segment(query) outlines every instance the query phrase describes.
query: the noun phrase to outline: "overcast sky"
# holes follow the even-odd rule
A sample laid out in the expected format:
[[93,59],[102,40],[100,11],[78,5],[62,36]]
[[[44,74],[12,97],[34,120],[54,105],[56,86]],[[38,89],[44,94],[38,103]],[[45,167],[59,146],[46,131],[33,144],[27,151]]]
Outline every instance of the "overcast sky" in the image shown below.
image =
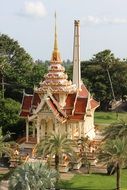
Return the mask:
[[59,46],[60,52],[63,60],[70,59],[72,60],[73,40],[73,24],[75,19],[80,20],[81,24],[81,60],[85,60],[90,58],[96,53],[105,49],[110,49],[114,53],[116,57],[127,58],[127,0],[0,0],[0,32],[8,35],[18,41],[21,46],[35,59],[50,60],[53,47],[54,35],[54,12],[57,11],[57,23]]

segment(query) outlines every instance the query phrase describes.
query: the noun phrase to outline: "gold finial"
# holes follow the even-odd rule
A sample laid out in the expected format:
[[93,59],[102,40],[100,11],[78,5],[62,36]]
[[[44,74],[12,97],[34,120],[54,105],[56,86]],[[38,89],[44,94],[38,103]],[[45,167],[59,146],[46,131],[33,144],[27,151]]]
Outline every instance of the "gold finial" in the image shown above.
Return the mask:
[[61,59],[60,54],[58,48],[58,42],[57,35],[56,22],[56,11],[54,17],[55,15],[55,34],[54,45],[54,49],[52,55],[51,62],[53,63],[57,63],[55,62],[60,63],[62,62]]
[[58,51],[58,44],[57,35],[56,22],[56,11],[54,17],[55,15],[55,34],[54,47],[54,51]]

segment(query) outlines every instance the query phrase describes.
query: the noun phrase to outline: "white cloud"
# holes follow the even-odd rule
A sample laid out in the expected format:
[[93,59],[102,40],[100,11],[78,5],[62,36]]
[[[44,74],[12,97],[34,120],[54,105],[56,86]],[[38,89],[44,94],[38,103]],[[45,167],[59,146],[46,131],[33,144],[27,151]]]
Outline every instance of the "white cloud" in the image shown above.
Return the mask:
[[127,18],[114,18],[104,17],[106,16],[102,17],[92,16],[86,16],[88,17],[84,17],[81,22],[82,25],[105,25],[109,24],[114,25],[123,24],[127,24]]
[[26,1],[24,4],[24,6],[22,14],[25,16],[33,17],[37,17],[41,18],[45,16],[47,13],[46,9],[44,5],[41,1]]

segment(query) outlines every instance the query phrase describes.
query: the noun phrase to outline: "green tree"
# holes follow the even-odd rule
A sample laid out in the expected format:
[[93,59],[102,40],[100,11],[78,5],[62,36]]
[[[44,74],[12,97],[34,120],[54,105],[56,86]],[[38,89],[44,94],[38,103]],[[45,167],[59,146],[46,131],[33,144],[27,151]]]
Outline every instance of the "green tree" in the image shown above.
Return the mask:
[[125,60],[121,60],[115,57],[113,53],[109,50],[104,50],[94,55],[93,58],[88,61],[86,61],[82,62],[81,67],[82,80],[84,81],[88,89],[89,89],[96,99],[100,101],[100,109],[106,111],[108,110],[110,102],[115,99],[118,100],[122,99],[127,93],[127,61]]
[[55,183],[57,174],[54,170],[50,170],[47,166],[40,162],[35,162],[33,163],[26,163],[15,169],[14,173],[11,176],[9,180],[9,189],[12,190],[12,189],[15,190],[44,190],[48,189],[53,188]]
[[11,143],[9,141],[10,137],[10,133],[7,134],[3,136],[2,131],[0,128],[0,156],[1,158],[3,154],[5,154],[9,156],[11,156],[13,152],[12,148],[11,147]]
[[[48,138],[47,138],[38,145],[38,151],[39,155],[43,155],[44,157],[48,155],[53,158],[54,155],[55,157],[55,168],[58,173],[59,173],[59,167],[60,159],[64,159],[62,158],[63,154],[68,155],[70,157],[74,156],[74,154],[73,147],[74,143],[71,139],[67,139],[65,134],[61,135],[63,134],[58,133],[54,133]],[[59,178],[59,176],[58,176],[56,184],[56,189],[58,184]]]
[[[6,94],[4,94],[8,97],[11,97],[11,94],[13,94],[13,98],[19,100],[19,95],[21,96],[22,91],[23,89],[28,87],[28,82],[27,82],[31,74],[33,63],[33,61],[29,54],[20,46],[18,42],[12,39],[6,35],[2,34],[0,34],[0,56],[3,58],[1,59],[6,58],[6,62],[9,67],[8,72],[5,72],[4,75],[5,82],[9,85],[6,86]],[[6,67],[4,67],[4,70],[6,70]]]
[[42,80],[43,82],[45,73],[47,73],[48,66],[47,63],[43,63],[42,61],[36,61],[35,63],[37,64],[33,65],[32,69],[32,73],[29,79],[29,83],[28,81],[30,87],[34,85],[38,85],[41,80]]
[[4,134],[6,134],[9,130],[12,134],[13,132],[12,137],[14,137],[15,138],[23,133],[24,127],[23,128],[24,124],[24,121],[21,119],[19,117],[20,103],[15,101],[15,100],[8,98],[4,98],[6,99],[0,99],[0,128],[2,128],[3,135]]
[[98,63],[101,65],[102,69],[107,72],[108,80],[109,78],[109,83],[111,88],[112,98],[115,100],[114,88],[113,87],[111,76],[109,70],[109,68],[116,62],[113,52],[112,54],[110,50],[104,50],[104,51],[97,53],[92,60],[93,62]]
[[0,52],[0,79],[1,87],[2,97],[4,100],[5,86],[5,77],[8,71],[9,67],[9,65],[7,63],[7,58],[4,54]]
[[120,175],[121,177],[120,172],[122,167],[124,167],[127,161],[127,138],[123,137],[124,138],[117,138],[113,140],[110,140],[110,139],[105,142],[102,146],[100,151],[99,154],[98,158],[100,162],[102,162],[106,164],[113,164],[116,169],[116,189],[118,190],[122,189],[120,187]]
[[123,137],[127,137],[127,125],[124,121],[120,121],[116,123],[113,123],[108,127],[105,128],[103,132],[103,135],[105,139],[115,139],[117,137],[122,138]]
[[52,133],[50,137],[47,140],[47,138],[38,145],[38,153],[44,156],[49,155],[54,156],[55,154],[55,168],[59,173],[59,165],[60,159],[62,155],[63,154],[67,154],[65,155],[71,156],[74,152],[73,153],[73,149],[72,145],[74,145],[74,143],[71,139],[67,139],[65,134],[62,135],[58,133]]

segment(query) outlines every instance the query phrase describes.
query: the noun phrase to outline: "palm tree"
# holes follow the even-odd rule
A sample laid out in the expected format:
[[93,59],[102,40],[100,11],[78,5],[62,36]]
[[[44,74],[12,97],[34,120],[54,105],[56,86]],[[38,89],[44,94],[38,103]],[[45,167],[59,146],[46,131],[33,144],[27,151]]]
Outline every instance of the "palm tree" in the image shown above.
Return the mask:
[[[54,156],[55,156],[55,168],[58,173],[59,174],[59,167],[60,159],[61,159],[63,154],[68,155],[70,157],[74,155],[74,153],[73,149],[74,143],[71,139],[67,139],[66,136],[66,134],[54,133],[52,133],[50,137],[41,142],[40,143],[37,148],[37,149],[38,154],[45,156],[44,157],[48,155],[49,157],[50,155],[50,158]],[[59,175],[57,177],[56,186],[56,190],[57,188],[59,179]]]
[[104,143],[100,149],[100,151],[98,157],[99,161],[104,163],[107,164],[112,164],[113,162],[114,168],[116,168],[116,189],[119,190],[120,190],[120,171],[123,166],[124,168],[124,166],[127,161],[127,138],[123,137],[124,138],[117,138],[113,140],[108,140]]
[[87,166],[87,171],[89,175],[90,171],[90,161],[88,159],[89,154],[90,150],[90,141],[88,137],[80,137],[82,138],[78,139],[78,145],[80,149],[80,156],[82,157],[82,161],[85,166]]
[[111,124],[109,127],[106,127],[103,133],[103,134],[106,140],[107,139],[115,139],[117,137],[122,138],[123,136],[127,136],[127,124],[123,121],[121,121],[119,122]]
[[9,190],[29,190],[46,190],[48,187],[48,189],[53,188],[55,183],[57,174],[55,170],[50,170],[47,166],[40,162],[35,162],[31,163],[26,163],[15,169],[14,173],[11,176],[9,180]]
[[52,133],[50,137],[41,142],[40,143],[37,148],[38,149],[38,153],[44,156],[44,157],[48,155],[53,156],[55,156],[55,168],[59,173],[59,166],[60,158],[61,158],[63,154],[65,154],[69,156],[72,156],[73,152],[74,153],[73,149],[74,143],[71,139],[67,139],[65,134],[61,135],[63,134],[57,133]]

